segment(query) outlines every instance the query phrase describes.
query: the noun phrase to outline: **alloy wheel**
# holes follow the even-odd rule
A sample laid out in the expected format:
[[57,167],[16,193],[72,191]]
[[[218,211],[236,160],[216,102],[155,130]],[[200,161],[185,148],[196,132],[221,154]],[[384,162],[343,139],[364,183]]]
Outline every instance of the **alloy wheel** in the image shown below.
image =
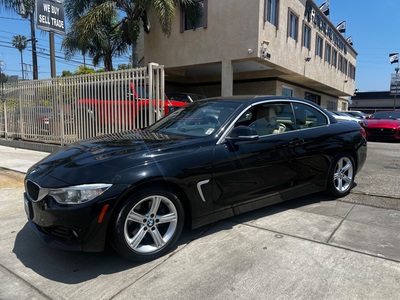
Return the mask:
[[124,224],[124,236],[126,242],[132,251],[143,254],[151,254],[163,248],[173,238],[177,228],[178,220],[178,214],[177,209],[172,201],[167,197],[160,195],[151,195],[143,199],[133,206],[127,215]]
[[335,167],[333,179],[334,181],[334,185],[338,192],[343,193],[350,189],[353,182],[354,170],[353,164],[352,162],[348,157],[344,156],[339,159]]

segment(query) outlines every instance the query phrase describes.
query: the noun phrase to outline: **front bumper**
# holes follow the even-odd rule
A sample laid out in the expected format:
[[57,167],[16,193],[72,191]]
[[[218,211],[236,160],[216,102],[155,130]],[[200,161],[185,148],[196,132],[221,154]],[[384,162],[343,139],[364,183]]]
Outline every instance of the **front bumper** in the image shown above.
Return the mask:
[[[109,203],[104,202],[90,206],[63,207],[57,206],[51,204],[51,199],[44,199],[34,203],[24,192],[24,205],[28,221],[32,228],[45,243],[54,248],[72,251],[99,252],[103,251],[105,246],[108,221],[110,217]],[[106,205],[107,211],[103,217],[101,222],[99,222],[99,216]]]
[[366,128],[367,138],[370,139],[377,139],[396,140],[400,140],[400,129],[390,128]]

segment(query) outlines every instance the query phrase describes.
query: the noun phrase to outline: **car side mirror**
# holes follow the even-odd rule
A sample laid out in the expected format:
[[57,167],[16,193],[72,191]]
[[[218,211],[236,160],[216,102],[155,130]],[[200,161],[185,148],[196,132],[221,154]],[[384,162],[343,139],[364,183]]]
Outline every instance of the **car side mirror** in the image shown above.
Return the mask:
[[259,136],[256,130],[250,127],[241,125],[243,126],[241,126],[235,127],[228,135],[226,138],[229,141],[249,141],[256,140],[260,137]]

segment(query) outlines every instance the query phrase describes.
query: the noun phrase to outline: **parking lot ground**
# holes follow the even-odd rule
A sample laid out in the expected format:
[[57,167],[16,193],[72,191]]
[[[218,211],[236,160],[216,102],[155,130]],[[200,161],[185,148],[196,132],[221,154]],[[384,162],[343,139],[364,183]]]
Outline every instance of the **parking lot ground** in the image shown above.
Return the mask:
[[[300,198],[221,221],[193,231],[185,230],[176,249],[171,254],[154,261],[142,264],[132,263],[121,258],[109,249],[103,253],[84,253],[66,252],[49,248],[40,241],[27,224],[22,199],[23,188],[21,172],[14,174],[4,167],[0,160],[0,179],[12,177],[13,186],[0,186],[0,254],[0,299],[8,300],[29,299],[348,299],[397,299],[400,292],[400,210],[396,209],[396,189],[384,186],[385,182],[371,179],[370,183],[388,193],[388,197],[370,195],[359,190],[339,200],[332,200],[321,194]],[[383,176],[373,163],[369,163],[357,179],[358,189],[363,176],[370,176],[369,166],[373,167],[375,176]],[[389,198],[393,201],[363,205],[374,201],[368,198]],[[390,159],[383,159],[383,165],[390,163]]]

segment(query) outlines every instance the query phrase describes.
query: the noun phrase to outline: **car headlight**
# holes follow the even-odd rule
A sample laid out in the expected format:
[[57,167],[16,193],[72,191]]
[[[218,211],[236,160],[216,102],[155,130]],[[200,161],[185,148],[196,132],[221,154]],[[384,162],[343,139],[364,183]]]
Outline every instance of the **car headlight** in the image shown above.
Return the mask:
[[85,203],[94,199],[102,194],[112,186],[112,184],[84,184],[80,185],[49,190],[48,195],[54,198],[54,200],[60,204],[81,204]]

